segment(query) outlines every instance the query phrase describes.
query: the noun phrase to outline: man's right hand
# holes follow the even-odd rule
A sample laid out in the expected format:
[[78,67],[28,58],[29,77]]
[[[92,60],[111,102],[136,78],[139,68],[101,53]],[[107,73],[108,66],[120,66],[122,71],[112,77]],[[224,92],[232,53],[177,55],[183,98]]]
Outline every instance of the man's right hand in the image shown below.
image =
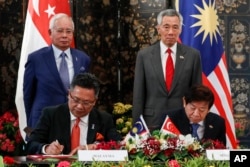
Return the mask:
[[64,146],[62,145],[56,140],[57,141],[54,141],[50,144],[45,147],[45,153],[51,155],[57,155],[62,153]]

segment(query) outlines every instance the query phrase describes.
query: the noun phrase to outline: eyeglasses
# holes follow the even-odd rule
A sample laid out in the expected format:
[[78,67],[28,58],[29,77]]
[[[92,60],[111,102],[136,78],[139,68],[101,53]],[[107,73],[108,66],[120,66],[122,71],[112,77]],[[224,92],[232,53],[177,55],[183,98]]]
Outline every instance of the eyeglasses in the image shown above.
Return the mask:
[[80,104],[85,107],[88,108],[92,107],[94,105],[95,101],[96,100],[92,101],[85,101],[81,100],[76,97],[73,97],[70,91],[69,94],[69,95],[73,102],[74,103],[78,105]]
[[65,34],[69,35],[73,34],[73,30],[71,29],[67,29],[57,28],[59,29],[53,28],[56,32],[56,33],[60,34],[67,33]]

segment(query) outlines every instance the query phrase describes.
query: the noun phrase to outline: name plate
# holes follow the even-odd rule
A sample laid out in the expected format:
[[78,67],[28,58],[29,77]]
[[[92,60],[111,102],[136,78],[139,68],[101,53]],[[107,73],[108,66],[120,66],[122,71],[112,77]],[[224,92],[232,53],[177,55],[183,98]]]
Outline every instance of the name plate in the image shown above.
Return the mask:
[[78,160],[81,161],[128,161],[128,154],[127,150],[78,150]]
[[229,160],[230,158],[230,150],[228,149],[207,149],[206,152],[207,158],[210,160]]

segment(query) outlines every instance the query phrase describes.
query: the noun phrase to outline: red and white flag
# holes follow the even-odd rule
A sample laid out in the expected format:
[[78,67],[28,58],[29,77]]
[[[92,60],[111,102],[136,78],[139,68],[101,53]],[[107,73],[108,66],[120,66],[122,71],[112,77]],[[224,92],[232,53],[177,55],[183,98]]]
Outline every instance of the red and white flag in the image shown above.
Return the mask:
[[49,21],[52,16],[58,13],[65,13],[71,16],[70,9],[70,5],[68,0],[29,0],[27,12],[24,32],[21,53],[19,65],[17,85],[15,101],[17,109],[19,116],[19,125],[22,137],[25,138],[26,133],[22,130],[27,126],[26,120],[26,116],[23,99],[23,77],[25,68],[24,67],[27,60],[28,54],[36,50],[49,45],[51,42],[50,37],[48,32],[49,26]]
[[216,113],[223,117],[226,123],[227,148],[237,148],[237,143],[235,134],[235,130],[233,114],[233,108],[231,96],[231,91],[227,66],[226,55],[223,46],[223,42],[219,30],[219,19],[216,8],[216,0],[176,0],[176,7],[178,11],[182,14],[183,18],[183,23],[182,32],[180,36],[180,41],[184,44],[191,46],[199,50],[201,54],[202,67],[203,75],[203,84],[207,85],[213,92],[215,97],[215,101],[211,111]]
[[171,120],[168,115],[167,115],[163,124],[161,128],[160,132],[164,134],[170,134],[179,135],[180,133],[179,131]]

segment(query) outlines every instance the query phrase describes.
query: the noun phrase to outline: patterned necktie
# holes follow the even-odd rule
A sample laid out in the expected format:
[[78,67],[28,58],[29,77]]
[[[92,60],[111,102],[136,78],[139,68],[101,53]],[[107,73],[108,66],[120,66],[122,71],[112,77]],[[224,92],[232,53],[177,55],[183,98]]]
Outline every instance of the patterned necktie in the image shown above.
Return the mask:
[[75,121],[75,123],[72,129],[71,138],[71,150],[72,150],[79,146],[80,144],[80,128],[79,126],[80,118],[77,118]]
[[68,66],[67,63],[66,58],[67,56],[63,51],[61,55],[60,54],[61,60],[61,61],[59,69],[59,73],[62,81],[66,90],[68,90],[70,85],[69,76]]
[[193,124],[192,125],[192,136],[198,139],[199,141],[199,137],[197,131],[200,125],[196,123],[195,123]]
[[166,87],[169,92],[171,87],[174,74],[174,68],[173,61],[171,56],[171,52],[172,52],[170,48],[168,48],[166,52],[168,53],[168,57],[166,63],[166,70],[165,68],[166,72]]

